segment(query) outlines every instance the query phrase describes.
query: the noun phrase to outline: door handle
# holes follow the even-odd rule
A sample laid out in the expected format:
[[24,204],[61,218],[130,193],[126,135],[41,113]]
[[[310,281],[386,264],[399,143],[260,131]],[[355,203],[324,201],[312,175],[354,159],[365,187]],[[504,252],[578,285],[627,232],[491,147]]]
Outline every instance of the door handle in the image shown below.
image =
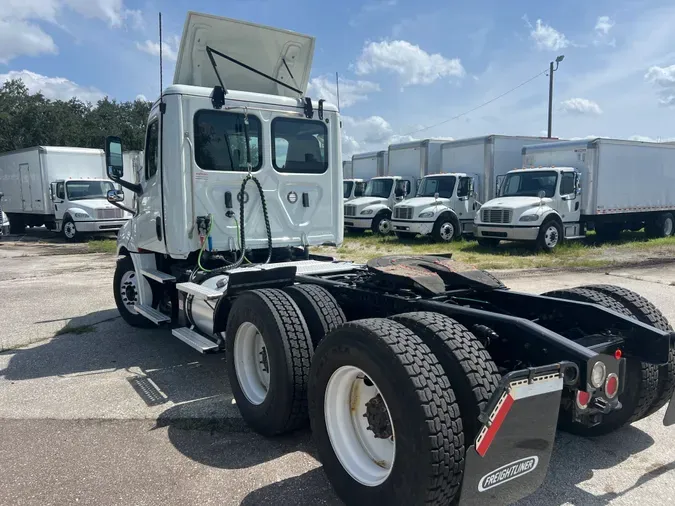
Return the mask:
[[161,217],[157,216],[155,220],[156,229],[156,233],[158,240],[162,241],[162,232],[161,221]]

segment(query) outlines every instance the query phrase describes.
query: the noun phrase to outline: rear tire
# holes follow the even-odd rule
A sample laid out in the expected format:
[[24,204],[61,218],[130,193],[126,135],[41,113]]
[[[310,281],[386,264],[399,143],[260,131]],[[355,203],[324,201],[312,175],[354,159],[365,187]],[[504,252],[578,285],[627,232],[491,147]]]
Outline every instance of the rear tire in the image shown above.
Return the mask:
[[283,291],[287,293],[297,305],[301,312],[307,324],[314,348],[318,345],[321,339],[331,331],[346,322],[344,313],[334,297],[327,290],[320,286],[308,284],[301,284],[287,287]]
[[486,238],[479,238],[478,237],[477,242],[480,247],[488,248],[493,249],[491,248],[496,248],[500,243],[500,239]]
[[[317,348],[311,368],[309,392],[310,417],[314,440],[325,471],[338,496],[347,504],[380,504],[408,506],[417,504],[440,505],[450,504],[459,490],[464,463],[464,438],[459,410],[453,391],[435,356],[419,337],[399,323],[381,319],[369,319],[347,323],[326,336]],[[371,403],[377,396],[367,399],[357,397],[363,385],[375,385],[381,400],[377,412]],[[351,371],[356,371],[351,389],[347,384],[340,396],[333,395],[338,380]],[[390,460],[379,459],[379,453],[365,451],[364,447],[389,448],[387,438],[394,444]],[[363,410],[370,428],[363,429]],[[364,390],[365,397],[370,397],[374,391]]]
[[26,226],[23,217],[19,215],[8,215],[10,223],[10,234],[24,234]]
[[668,237],[673,234],[674,226],[674,219],[672,213],[661,213],[649,223],[649,226],[645,225],[645,232],[649,238],[663,238]]
[[235,299],[229,312],[226,330],[226,368],[233,394],[242,417],[253,430],[265,436],[274,436],[302,427],[307,422],[307,384],[313,347],[307,326],[298,307],[289,295],[278,289],[261,289],[243,293]]
[[390,318],[402,324],[422,339],[439,361],[457,397],[461,413],[466,443],[471,444],[477,435],[482,425],[477,419],[499,384],[501,378],[496,365],[482,343],[465,327],[452,318],[434,312],[414,312],[394,316]]
[[[602,422],[598,425],[591,427],[572,422],[570,416],[565,416],[566,413],[561,411],[560,425],[562,429],[574,434],[585,436],[597,436],[607,434],[623,426],[643,418],[656,397],[658,384],[658,370],[656,366],[628,357],[626,361],[626,374],[624,390],[618,397],[623,407],[604,416]],[[628,316],[632,316],[631,312],[622,304],[614,299],[602,293],[582,288],[572,288],[545,293],[541,295],[596,304]]]
[[[673,329],[666,318],[657,307],[640,295],[628,289],[612,285],[591,285],[583,287],[584,288],[605,294],[621,303],[630,311],[631,315],[639,321],[664,331],[672,331]],[[658,391],[655,399],[643,417],[649,416],[669,402],[675,390],[675,350],[672,343],[667,364],[658,366]]]

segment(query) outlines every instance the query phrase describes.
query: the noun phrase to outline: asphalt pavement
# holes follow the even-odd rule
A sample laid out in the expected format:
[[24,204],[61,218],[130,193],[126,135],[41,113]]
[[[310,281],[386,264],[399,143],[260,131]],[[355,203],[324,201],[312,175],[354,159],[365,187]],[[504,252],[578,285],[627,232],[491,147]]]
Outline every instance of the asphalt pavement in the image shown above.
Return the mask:
[[[224,372],[223,355],[202,356],[162,330],[137,330],[126,325],[115,310],[112,292],[113,258],[108,255],[45,255],[35,248],[20,254],[0,242],[0,350],[0,419],[0,505],[211,505],[304,505],[339,504],[318,462],[309,431],[269,440],[250,432],[240,418]],[[662,427],[663,411],[603,438],[589,439],[559,434],[548,476],[542,488],[518,504],[530,506],[587,505],[675,505],[675,429]],[[603,272],[561,272],[538,275],[510,273],[503,278],[511,289],[538,293],[563,287],[594,283],[612,283],[632,289],[649,298],[675,323],[675,265]],[[75,330],[55,336],[65,327]]]

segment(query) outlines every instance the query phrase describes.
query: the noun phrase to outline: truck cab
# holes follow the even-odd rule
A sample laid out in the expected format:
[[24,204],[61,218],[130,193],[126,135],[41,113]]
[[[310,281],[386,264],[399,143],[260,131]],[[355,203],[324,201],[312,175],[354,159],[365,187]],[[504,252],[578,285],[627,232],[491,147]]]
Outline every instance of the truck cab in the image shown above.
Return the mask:
[[476,215],[474,235],[482,245],[495,246],[502,240],[533,242],[541,249],[552,250],[564,239],[571,239],[581,236],[580,223],[580,173],[574,167],[539,167],[509,171],[501,182],[498,192],[498,197],[485,203]]
[[49,192],[54,210],[55,230],[61,232],[66,239],[72,241],[77,239],[83,234],[97,232],[101,233],[119,231],[132,215],[118,208],[107,201],[107,193],[116,189],[116,185],[105,179],[85,178],[83,179],[68,179],[51,182]]
[[473,232],[473,222],[476,211],[480,206],[476,200],[475,187],[477,176],[473,174],[461,173],[446,173],[426,176],[422,179],[416,196],[394,206],[392,225],[394,231],[399,238],[411,238],[418,234],[425,235],[432,235],[435,240],[441,242],[447,242],[457,239],[463,234],[469,234]]
[[363,179],[343,179],[343,200],[345,203],[352,200],[356,198],[362,197],[365,189],[366,183]]
[[359,233],[370,229],[376,234],[387,235],[392,232],[391,218],[394,205],[413,196],[416,183],[415,178],[395,176],[374,177],[367,183],[362,197],[349,201],[344,207],[344,224],[347,231]]

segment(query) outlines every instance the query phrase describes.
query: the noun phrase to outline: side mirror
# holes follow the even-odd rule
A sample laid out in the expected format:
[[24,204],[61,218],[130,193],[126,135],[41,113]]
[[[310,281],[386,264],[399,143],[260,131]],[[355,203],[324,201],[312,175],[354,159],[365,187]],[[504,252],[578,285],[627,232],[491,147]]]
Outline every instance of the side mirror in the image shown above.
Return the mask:
[[115,204],[114,203],[125,201],[124,200],[125,196],[122,190],[109,190],[106,197],[107,197],[108,202]]
[[111,136],[107,136],[105,146],[106,163],[107,173],[110,179],[115,180],[121,179],[124,176],[122,149],[122,144],[119,137]]
[[537,196],[541,199],[543,199],[546,195],[546,194],[545,190],[539,190],[537,194]]
[[439,196],[439,193],[437,192],[435,193],[434,194],[434,199],[437,200],[438,200]]
[[55,199],[55,183],[51,183],[49,186],[49,192],[50,200],[54,201]]
[[401,198],[404,196],[404,192],[402,188],[397,187],[395,190],[395,197],[397,198]]

